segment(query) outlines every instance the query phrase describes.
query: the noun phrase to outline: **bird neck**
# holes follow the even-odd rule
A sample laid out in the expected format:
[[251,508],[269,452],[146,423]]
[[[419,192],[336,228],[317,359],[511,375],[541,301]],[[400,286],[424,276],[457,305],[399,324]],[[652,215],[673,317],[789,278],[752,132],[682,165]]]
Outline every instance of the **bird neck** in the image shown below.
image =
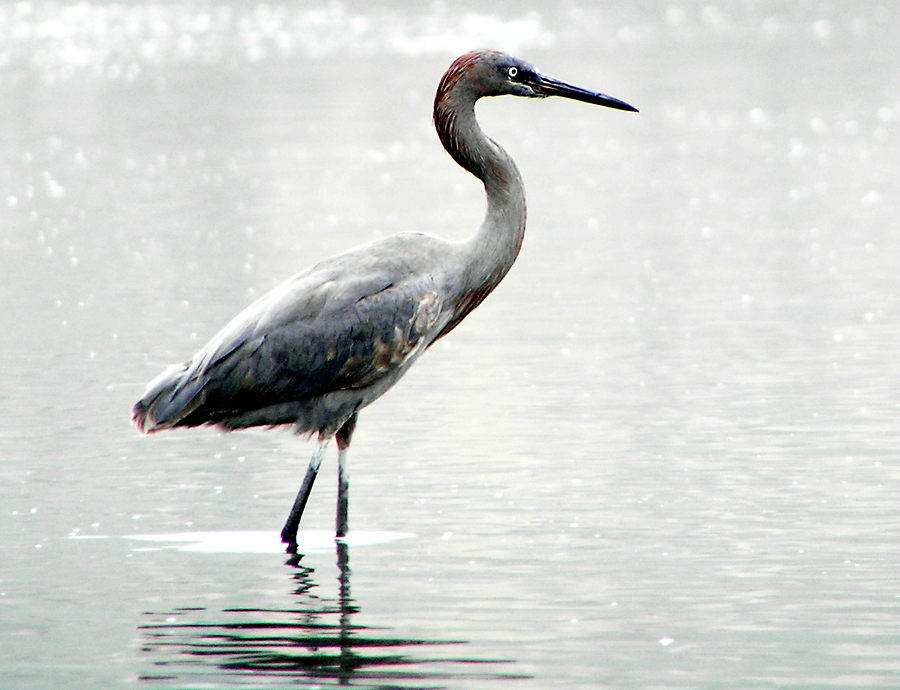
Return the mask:
[[458,164],[481,180],[484,185],[487,199],[487,210],[479,231],[464,244],[465,280],[470,292],[477,291],[480,295],[478,302],[498,284],[513,264],[520,250],[525,231],[526,213],[524,185],[517,167],[505,150],[483,133],[475,117],[474,105],[477,99],[464,89],[455,89],[451,86],[448,90],[439,89],[435,102],[434,115],[435,126],[443,146]]

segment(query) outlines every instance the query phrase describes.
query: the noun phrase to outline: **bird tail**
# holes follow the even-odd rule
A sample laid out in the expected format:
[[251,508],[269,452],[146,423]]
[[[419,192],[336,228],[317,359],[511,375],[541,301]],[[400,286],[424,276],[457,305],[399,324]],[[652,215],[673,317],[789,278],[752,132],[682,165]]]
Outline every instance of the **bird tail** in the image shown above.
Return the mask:
[[151,433],[181,425],[182,421],[202,403],[202,384],[194,374],[189,362],[184,364],[172,365],[149,383],[143,397],[133,406],[133,422],[141,433]]

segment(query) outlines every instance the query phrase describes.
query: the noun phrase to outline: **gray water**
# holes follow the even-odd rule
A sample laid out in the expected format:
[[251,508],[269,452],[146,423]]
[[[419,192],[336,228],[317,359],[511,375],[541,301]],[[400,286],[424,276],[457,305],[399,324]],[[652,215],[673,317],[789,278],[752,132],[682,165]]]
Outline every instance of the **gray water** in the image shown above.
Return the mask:
[[[724,2],[657,3],[446,5],[138,3],[0,3],[0,673],[1,687],[709,688],[895,688],[900,686],[900,466],[898,462],[900,110],[899,12],[891,2]],[[511,50],[556,77],[617,96],[641,108],[639,116],[569,102],[496,99],[478,105],[482,126],[516,158],[529,191],[529,231],[517,265],[493,295],[361,418],[353,447],[349,543],[334,545],[335,456],[329,453],[302,526],[300,559],[281,554],[275,542],[313,446],[284,432],[194,430],[139,438],[128,417],[145,384],[166,365],[186,359],[251,299],[318,259],[376,237],[413,229],[461,240],[478,227],[484,193],[440,148],[429,122],[436,81],[456,55],[479,45]]]

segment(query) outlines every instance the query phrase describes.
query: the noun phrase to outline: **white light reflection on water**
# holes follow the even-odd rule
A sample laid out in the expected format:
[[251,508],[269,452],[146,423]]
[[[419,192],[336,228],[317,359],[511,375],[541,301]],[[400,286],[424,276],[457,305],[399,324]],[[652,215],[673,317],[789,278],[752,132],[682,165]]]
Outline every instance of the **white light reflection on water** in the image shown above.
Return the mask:
[[8,70],[38,71],[48,81],[72,78],[82,72],[131,83],[146,69],[190,64],[213,65],[341,56],[359,58],[387,53],[411,56],[458,54],[476,45],[490,45],[513,52],[553,45],[554,35],[543,27],[539,12],[533,11],[503,20],[494,13],[459,11],[439,2],[423,6],[410,3],[414,11],[374,5],[355,9],[337,1],[293,6],[280,4],[206,3],[191,2],[120,4],[82,2],[70,5],[53,2],[18,2],[0,8],[0,64]]
[[[245,531],[189,532],[165,534],[146,534],[134,535],[126,538],[142,542],[171,543],[176,545],[169,547],[148,547],[142,550],[166,548],[175,548],[182,551],[190,551],[216,553],[265,553],[274,554],[286,552],[279,532]],[[319,551],[334,549],[336,540],[333,532],[324,530],[301,530],[297,536],[297,552],[306,554]],[[350,532],[339,540],[349,546],[363,546],[389,543],[396,540],[414,537],[412,533],[390,532]]]

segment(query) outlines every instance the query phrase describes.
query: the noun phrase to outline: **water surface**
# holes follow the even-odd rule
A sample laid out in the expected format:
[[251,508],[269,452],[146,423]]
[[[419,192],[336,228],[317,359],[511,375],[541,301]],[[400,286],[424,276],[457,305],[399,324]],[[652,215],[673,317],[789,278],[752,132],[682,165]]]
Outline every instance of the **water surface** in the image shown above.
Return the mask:
[[[897,207],[900,158],[899,18],[891,3],[606,3],[602,9],[554,4],[371,7],[354,3],[313,5],[33,3],[0,4],[0,362],[0,685],[7,687],[151,687],[894,688],[900,683],[898,400]],[[204,549],[134,537],[206,533],[239,543],[236,533],[259,532],[267,545],[286,515],[313,447],[283,432],[135,434],[128,413],[146,383],[167,364],[185,359],[245,304],[310,263],[364,241],[410,229],[461,240],[476,228],[484,209],[480,187],[442,152],[429,124],[433,88],[455,55],[484,44],[514,51],[554,76],[618,96],[642,109],[638,116],[568,102],[495,99],[478,106],[482,124],[517,160],[529,193],[529,230],[518,263],[493,296],[420,360],[403,382],[362,415],[352,451],[351,534],[414,534],[407,539],[312,544],[299,559],[264,548]],[[335,458],[329,454],[302,526],[308,539],[333,528]]]

